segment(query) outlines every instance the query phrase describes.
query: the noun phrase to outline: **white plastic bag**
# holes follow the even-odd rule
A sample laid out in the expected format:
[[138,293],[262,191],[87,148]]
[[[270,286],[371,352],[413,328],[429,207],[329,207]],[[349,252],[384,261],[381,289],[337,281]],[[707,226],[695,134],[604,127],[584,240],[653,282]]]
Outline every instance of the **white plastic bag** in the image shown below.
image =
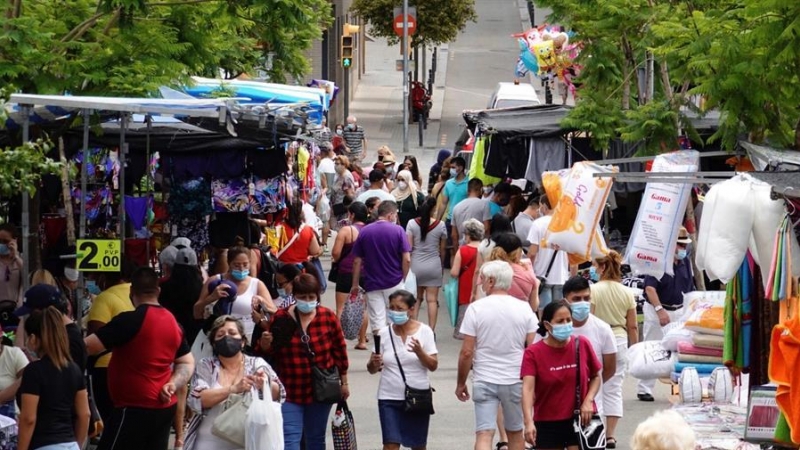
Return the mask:
[[417,292],[417,281],[415,275],[410,269],[404,282],[404,289],[409,292],[416,296]]
[[640,379],[650,379],[665,378],[669,377],[673,370],[677,359],[676,353],[666,350],[660,341],[645,341],[632,345],[627,352],[630,376]]
[[683,322],[671,322],[662,328],[664,336],[661,341],[664,348],[667,350],[674,352],[678,350],[678,344],[681,342],[692,343],[692,339],[695,332],[685,328]]
[[682,403],[686,404],[701,403],[703,395],[702,390],[702,384],[697,369],[693,367],[686,367],[681,372],[678,383],[679,385],[679,395]]
[[247,411],[245,429],[245,450],[284,450],[283,423],[280,403],[272,401],[269,387],[265,383],[265,388],[261,393],[263,398],[259,398],[259,392],[254,390],[251,404]]
[[734,389],[732,376],[729,369],[726,367],[717,367],[712,371],[708,386],[709,396],[717,403],[730,403],[733,396],[733,391]]
[[318,202],[317,207],[318,215],[321,221],[326,222],[330,219],[331,215],[331,208],[330,201],[328,196],[321,196]]

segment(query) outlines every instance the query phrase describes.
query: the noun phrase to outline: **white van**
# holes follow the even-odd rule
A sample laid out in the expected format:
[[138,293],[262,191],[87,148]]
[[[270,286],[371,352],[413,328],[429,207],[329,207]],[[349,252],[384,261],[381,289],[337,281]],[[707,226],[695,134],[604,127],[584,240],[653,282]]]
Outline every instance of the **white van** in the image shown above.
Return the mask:
[[541,103],[535,89],[530,83],[508,82],[499,82],[487,105],[487,109],[507,108],[525,106],[541,105]]

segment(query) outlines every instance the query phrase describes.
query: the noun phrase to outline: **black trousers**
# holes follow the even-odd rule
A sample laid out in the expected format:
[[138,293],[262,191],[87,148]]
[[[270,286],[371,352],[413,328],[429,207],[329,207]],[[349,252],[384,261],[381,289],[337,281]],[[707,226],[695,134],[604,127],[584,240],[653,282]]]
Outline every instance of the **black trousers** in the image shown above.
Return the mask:
[[130,407],[113,409],[110,423],[106,425],[99,444],[96,450],[167,450],[169,444],[170,432],[176,410],[176,405],[167,408],[157,409],[134,408]]
[[110,424],[112,413],[114,409],[108,388],[108,369],[104,367],[102,368],[94,368],[90,369],[91,385],[93,396],[99,413],[104,423],[104,427],[107,428],[107,424]]

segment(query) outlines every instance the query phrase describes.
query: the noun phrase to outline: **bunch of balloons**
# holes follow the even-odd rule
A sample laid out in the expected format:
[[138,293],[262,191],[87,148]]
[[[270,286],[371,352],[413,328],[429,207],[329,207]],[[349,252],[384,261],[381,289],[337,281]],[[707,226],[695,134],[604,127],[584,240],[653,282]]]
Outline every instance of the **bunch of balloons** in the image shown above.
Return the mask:
[[545,24],[530,29],[522,33],[511,35],[518,39],[520,55],[516,65],[515,74],[516,78],[522,78],[530,72],[542,79],[551,79],[556,77],[566,85],[574,95],[575,87],[571,79],[579,73],[580,66],[574,63],[582,47],[579,43],[569,42],[574,33],[562,31],[560,27]]

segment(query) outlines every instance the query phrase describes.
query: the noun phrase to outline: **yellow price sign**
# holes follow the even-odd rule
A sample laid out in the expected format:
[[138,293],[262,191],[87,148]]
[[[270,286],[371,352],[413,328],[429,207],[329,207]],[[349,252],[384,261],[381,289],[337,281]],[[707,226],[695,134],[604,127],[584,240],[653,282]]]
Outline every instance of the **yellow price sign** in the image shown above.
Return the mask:
[[91,271],[116,272],[121,270],[121,240],[87,239],[77,240],[77,250],[76,254],[77,266],[77,271]]

